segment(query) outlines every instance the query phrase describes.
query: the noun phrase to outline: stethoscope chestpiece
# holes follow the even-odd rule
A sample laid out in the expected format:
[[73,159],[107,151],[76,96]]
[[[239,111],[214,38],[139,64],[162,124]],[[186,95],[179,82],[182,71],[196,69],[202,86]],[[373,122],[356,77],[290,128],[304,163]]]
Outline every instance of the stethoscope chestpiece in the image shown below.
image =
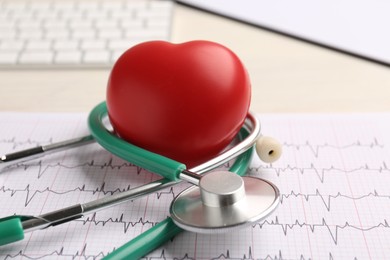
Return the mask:
[[228,232],[235,228],[239,228],[253,224],[263,219],[273,212],[279,203],[280,199],[280,194],[278,188],[270,182],[259,178],[246,176],[242,177],[227,171],[215,171],[207,174],[202,177],[198,186],[194,186],[187,189],[180,193],[173,201],[170,208],[170,214],[175,224],[184,229],[192,232],[201,233],[221,233]]

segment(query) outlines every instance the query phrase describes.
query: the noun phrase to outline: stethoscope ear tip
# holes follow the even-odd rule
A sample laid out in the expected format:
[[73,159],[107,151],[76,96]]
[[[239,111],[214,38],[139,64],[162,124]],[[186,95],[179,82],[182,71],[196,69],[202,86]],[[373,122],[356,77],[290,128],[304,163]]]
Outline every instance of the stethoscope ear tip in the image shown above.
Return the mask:
[[271,163],[277,161],[280,157],[282,153],[282,146],[280,142],[273,138],[268,136],[262,136],[257,140],[256,145],[256,150],[259,157],[263,162],[267,163]]

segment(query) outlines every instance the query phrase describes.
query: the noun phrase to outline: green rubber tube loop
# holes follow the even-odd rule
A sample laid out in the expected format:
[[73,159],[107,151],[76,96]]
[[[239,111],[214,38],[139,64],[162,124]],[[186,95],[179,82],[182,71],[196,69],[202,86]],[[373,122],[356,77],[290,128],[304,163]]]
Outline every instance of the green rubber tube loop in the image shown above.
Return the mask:
[[4,218],[0,219],[0,246],[15,242],[24,239],[24,231],[22,225],[22,220],[20,216],[11,216]]
[[[182,231],[184,230],[177,226],[176,226],[170,217],[167,218],[156,225],[131,240],[103,258],[103,260],[139,259],[155,249],[159,247],[166,242],[171,239]],[[229,170],[236,173],[241,176],[245,174],[249,167],[253,153],[254,147],[253,147],[244,153],[237,157],[237,158],[232,166]],[[245,138],[248,134],[247,130],[243,128],[240,132],[239,136],[241,140]]]
[[121,158],[147,170],[158,174],[172,181],[178,181],[181,172],[187,167],[183,164],[160,155],[146,150],[125,141],[108,131],[103,124],[102,120],[107,114],[106,102],[102,102],[95,107],[91,112],[88,119],[88,123],[91,133],[98,143],[106,149]]

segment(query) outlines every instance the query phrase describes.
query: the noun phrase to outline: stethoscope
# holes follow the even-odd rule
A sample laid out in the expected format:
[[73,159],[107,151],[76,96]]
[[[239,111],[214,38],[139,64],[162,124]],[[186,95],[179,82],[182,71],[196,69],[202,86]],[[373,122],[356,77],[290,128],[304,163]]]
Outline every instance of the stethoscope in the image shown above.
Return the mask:
[[[170,208],[170,217],[159,223],[107,256],[106,259],[133,259],[141,257],[170,239],[184,229],[192,232],[203,233],[219,233],[250,225],[263,219],[275,210],[279,202],[279,189],[269,181],[263,179],[247,176],[242,177],[246,172],[249,166],[254,148],[262,161],[266,162],[272,162],[278,159],[281,153],[281,146],[275,139],[260,135],[260,122],[249,112],[246,117],[243,125],[234,143],[214,158],[190,169],[186,168],[184,164],[134,145],[120,138],[109,123],[106,103],[104,102],[95,107],[89,114],[88,123],[91,135],[61,142],[33,148],[0,156],[0,167],[70,148],[91,143],[95,141],[111,153],[133,164],[152,172],[160,175],[164,178],[130,190],[83,204],[79,204],[37,216],[28,216],[14,215],[0,219],[0,246],[22,240],[25,233],[57,225],[80,218],[84,215],[116,205],[172,186],[183,180],[194,185],[179,193],[172,202]],[[217,167],[235,158],[235,160],[229,171],[213,170]]]
[[[101,145],[109,151],[118,156],[137,165],[162,175],[164,178],[130,190],[83,204],[79,204],[38,216],[25,216],[15,215],[0,219],[0,245],[12,243],[23,239],[26,233],[56,225],[80,218],[85,215],[173,186],[183,179],[195,185],[181,192],[173,201],[170,208],[171,219],[164,220],[132,241],[142,245],[144,237],[153,237],[154,245],[148,243],[143,250],[136,251],[139,257],[160,245],[182,230],[177,227],[194,232],[205,233],[227,232],[234,228],[246,226],[261,220],[271,213],[277,206],[279,202],[279,191],[277,187],[268,181],[252,177],[239,177],[246,172],[251,160],[253,149],[257,141],[256,150],[262,160],[266,162],[272,162],[278,159],[281,153],[280,144],[271,138],[260,135],[260,122],[249,112],[238,137],[239,142],[213,159],[191,169],[185,169],[182,164],[135,146],[121,139],[115,135],[106,120],[107,112],[106,104],[103,102],[94,108],[89,115],[88,122],[92,135],[3,155],[0,159],[0,166],[6,166],[54,152],[90,143],[96,140]],[[229,171],[209,171],[236,157],[236,159]],[[124,253],[129,256],[128,250],[120,248],[110,255],[112,256]],[[199,175],[206,172],[210,172],[204,175]]]
[[[247,118],[251,125],[247,124],[245,126],[251,129],[251,134],[232,149],[225,152],[223,158],[215,158],[203,166],[203,164],[197,169],[186,170],[184,165],[162,156],[151,153],[122,140],[118,137],[105,130],[102,120],[106,114],[104,102],[93,110],[90,117],[89,123],[92,134],[99,144],[114,154],[152,172],[156,172],[167,179],[175,182],[183,180],[195,185],[179,194],[171,203],[170,214],[175,224],[186,230],[199,233],[206,233],[225,232],[233,228],[251,224],[260,220],[274,210],[278,202],[279,190],[272,184],[262,179],[250,177],[241,177],[229,171],[213,171],[203,176],[197,173],[208,171],[240,154],[251,148],[260,135],[260,128],[258,120],[250,114]],[[275,145],[266,154],[268,158],[276,158],[280,153],[280,148]],[[263,146],[272,146],[271,138],[262,137]],[[263,145],[268,141],[268,145]]]
[[[132,241],[139,245],[147,237],[148,241],[153,240],[155,244],[149,243],[141,247],[128,245],[117,250],[109,256],[114,257],[122,254],[140,257],[169,239],[183,229],[200,233],[220,233],[252,224],[265,218],[276,208],[279,202],[279,191],[277,187],[268,181],[253,177],[240,177],[247,171],[256,141],[256,149],[261,159],[266,162],[272,162],[278,159],[281,153],[281,146],[272,138],[261,136],[259,121],[249,112],[238,137],[239,142],[216,157],[191,169],[185,169],[183,164],[174,161],[162,156],[152,153],[126,142],[115,135],[106,119],[107,111],[105,101],[97,106],[91,112],[87,121],[92,135],[48,145],[33,148],[0,156],[0,166],[6,166],[54,152],[90,143],[96,141],[110,152],[126,160],[146,169],[159,174],[164,178],[130,190],[83,204],[79,204],[37,216],[25,216],[15,215],[0,219],[0,246],[24,239],[26,233],[56,225],[80,218],[85,215],[173,186],[182,180],[186,181],[195,185],[180,193],[172,202],[170,209],[171,219],[164,220]],[[209,171],[236,157],[235,161],[229,171]],[[135,255],[128,251],[135,250]]]

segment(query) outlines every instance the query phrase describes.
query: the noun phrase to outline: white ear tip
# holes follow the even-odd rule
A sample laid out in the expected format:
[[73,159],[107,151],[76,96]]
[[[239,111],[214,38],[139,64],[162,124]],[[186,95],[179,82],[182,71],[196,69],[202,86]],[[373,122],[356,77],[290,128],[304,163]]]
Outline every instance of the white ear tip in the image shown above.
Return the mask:
[[271,137],[266,136],[262,136],[257,140],[256,145],[256,150],[258,155],[263,162],[270,163],[274,162],[279,159],[282,153],[282,147],[280,143],[275,139]]

